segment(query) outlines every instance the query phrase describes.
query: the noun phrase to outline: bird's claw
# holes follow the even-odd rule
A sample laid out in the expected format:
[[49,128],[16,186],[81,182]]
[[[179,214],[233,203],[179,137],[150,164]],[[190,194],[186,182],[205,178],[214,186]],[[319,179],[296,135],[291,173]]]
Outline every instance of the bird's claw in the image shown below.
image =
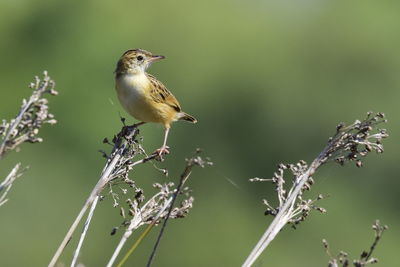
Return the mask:
[[157,159],[160,159],[158,160],[163,161],[162,155],[165,155],[170,153],[168,149],[170,148],[167,146],[162,146],[162,147],[154,151],[153,154],[155,154]]

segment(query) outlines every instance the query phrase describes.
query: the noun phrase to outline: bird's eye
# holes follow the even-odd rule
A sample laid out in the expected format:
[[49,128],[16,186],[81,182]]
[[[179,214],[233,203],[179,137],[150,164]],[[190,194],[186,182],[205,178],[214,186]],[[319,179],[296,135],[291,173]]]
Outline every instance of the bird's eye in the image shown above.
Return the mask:
[[137,56],[137,60],[140,61],[144,60],[143,59],[143,56]]

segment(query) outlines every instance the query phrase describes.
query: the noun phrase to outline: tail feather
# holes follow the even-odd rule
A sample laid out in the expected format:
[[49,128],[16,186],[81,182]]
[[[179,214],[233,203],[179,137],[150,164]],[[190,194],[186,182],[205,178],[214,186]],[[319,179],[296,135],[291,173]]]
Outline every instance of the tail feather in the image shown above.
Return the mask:
[[179,120],[183,120],[188,121],[192,123],[197,123],[197,119],[190,115],[184,112],[181,112],[179,115]]

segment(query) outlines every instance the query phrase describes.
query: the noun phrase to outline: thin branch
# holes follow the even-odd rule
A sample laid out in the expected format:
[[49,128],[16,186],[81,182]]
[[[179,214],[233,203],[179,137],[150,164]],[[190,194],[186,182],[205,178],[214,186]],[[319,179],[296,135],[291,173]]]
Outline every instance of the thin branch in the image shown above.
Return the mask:
[[[131,220],[128,227],[125,231],[111,257],[107,265],[107,267],[111,267],[114,263],[120,252],[128,239],[132,234],[134,230],[135,230],[140,226],[144,224],[141,214],[143,214],[147,208],[150,204],[151,203],[156,202],[154,201],[162,195],[162,194],[163,193],[159,192],[150,199],[140,210],[135,212],[135,214]],[[117,265],[122,267],[123,261],[121,261],[122,262]]]
[[384,232],[384,231],[388,229],[388,225],[381,225],[380,221],[376,220],[372,226],[372,230],[373,229],[375,233],[375,237],[373,242],[369,249],[369,251],[363,251],[360,256],[359,260],[353,261],[353,264],[357,267],[362,267],[368,264],[372,264],[377,262],[378,260],[375,258],[371,257],[377,246]]
[[[367,265],[377,263],[379,259],[375,258],[371,258],[372,254],[376,248],[385,230],[387,230],[388,226],[380,224],[379,220],[376,220],[372,226],[375,233],[375,237],[373,242],[370,247],[369,251],[363,251],[360,256],[360,258],[352,262],[355,267],[363,267]],[[350,262],[348,253],[341,251],[339,252],[337,257],[334,257],[330,251],[328,242],[324,238],[322,241],[326,253],[330,259],[327,267],[336,267],[340,266],[345,267],[349,266]]]
[[19,163],[18,162],[7,176],[4,181],[0,184],[0,192],[4,190],[0,197],[0,206],[1,206],[7,202],[8,200],[6,197],[13,184],[13,183],[16,179],[22,175],[23,174],[18,173],[21,164]]
[[[45,124],[55,124],[56,122],[53,115],[48,112],[48,100],[43,96],[47,93],[54,95],[59,94],[54,89],[55,84],[53,80],[51,80],[46,71],[43,72],[44,77],[41,81],[36,75],[35,82],[31,83],[29,87],[33,89],[32,94],[28,100],[23,99],[21,108],[16,117],[9,122],[3,119],[0,124],[0,136],[1,140],[0,147],[0,159],[2,159],[6,154],[14,149],[17,149],[19,145],[25,142],[33,143],[42,142],[42,138],[37,136],[42,125]],[[15,166],[5,179],[0,185],[0,193],[4,188],[5,190],[0,197],[0,206],[7,202],[6,196],[15,180],[23,174],[18,173],[21,165],[19,162]]]
[[[179,190],[175,189],[171,190],[173,183],[163,184],[165,185],[155,184],[153,185],[161,190],[155,195],[141,208],[139,208],[140,200],[129,201],[131,209],[133,213],[133,217],[124,233],[107,266],[112,266],[125,243],[132,234],[134,230],[144,224],[148,224],[147,228],[143,232],[117,265],[118,266],[122,266],[130,256],[134,250],[147,234],[153,226],[159,223],[162,219],[171,218],[181,218],[185,216],[190,208],[192,207],[193,197],[189,197],[188,192],[188,188],[182,188],[184,183],[186,182],[190,174],[190,171],[194,165],[198,165],[202,167],[213,164],[211,162],[203,160],[201,157],[197,156],[188,160],[184,171],[181,175],[181,185],[178,186]],[[189,198],[182,201],[180,206],[172,210],[168,211],[169,207],[173,207],[172,202],[178,193],[184,194]]]
[[131,158],[136,154],[136,150],[132,149],[132,145],[134,142],[134,140],[138,133],[138,130],[136,126],[131,127],[123,127],[119,134],[114,138],[114,147],[110,155],[102,172],[99,180],[85,202],[81,210],[62,241],[52,258],[48,266],[51,267],[55,266],[59,257],[70,240],[78,225],[89,207],[103,189],[107,183],[116,177],[116,172],[119,172],[121,168],[125,168],[126,157]]
[[[109,262],[110,267],[115,260],[127,239],[135,229],[144,224],[150,224],[153,220],[163,204],[172,194],[171,188],[174,183],[167,183],[163,185],[156,183],[153,186],[161,191],[152,197],[143,205],[144,199],[143,190],[137,187],[134,180],[129,179],[129,171],[133,169],[136,165],[145,163],[158,158],[156,154],[147,155],[137,139],[138,131],[137,125],[130,126],[124,126],[118,135],[113,138],[111,143],[106,137],[102,142],[113,146],[112,152],[108,155],[104,152],[101,153],[108,159],[99,180],[87,199],[78,215],[59,246],[49,264],[52,267],[56,264],[65,247],[68,243],[87,210],[92,204],[92,210],[85,225],[72,262],[72,266],[76,264],[76,260],[79,255],[85,235],[95,207],[92,203],[97,200],[100,194],[107,184],[110,188],[109,194],[113,199],[113,206],[117,208],[121,197],[111,188],[117,184],[123,195],[128,194],[128,189],[134,189],[134,199],[127,198],[126,202],[129,206],[129,214],[133,217],[130,223],[125,220],[123,225],[127,227],[126,231]],[[173,211],[172,217],[184,217],[187,212],[192,206],[193,197],[182,202],[181,207]],[[134,161],[132,159],[138,155],[145,155],[145,158]],[[125,211],[123,207],[120,208],[120,215],[125,218]],[[164,218],[166,213],[165,211],[160,215],[160,219]],[[128,188],[121,187],[120,184],[125,184]],[[159,169],[166,175],[166,170]],[[188,189],[184,189],[186,195]],[[159,221],[154,222],[159,224]]]
[[[124,256],[121,260],[117,265],[116,267],[122,267],[125,263],[129,257],[138,246],[148,234],[155,224],[156,223],[150,223],[145,229],[134,243],[127,253]],[[118,255],[117,253],[116,256]],[[114,257],[114,259],[113,262],[115,259]]]
[[187,166],[186,166],[184,171],[181,175],[179,183],[173,195],[171,200],[171,204],[168,204],[169,206],[168,212],[161,227],[160,231],[153,249],[146,266],[150,267],[154,257],[157,249],[162,237],[174,205],[174,203],[184,184],[190,176],[192,168],[195,165],[193,157],[190,161],[189,159]]
[[84,238],[85,240],[86,234],[88,229],[96,207],[99,199],[99,196],[96,196],[91,206],[91,208],[88,215],[87,220],[86,220],[82,231],[81,236],[76,249],[74,253],[73,259],[71,263],[71,267],[75,267],[77,262],[78,257],[83,244]]
[[[304,160],[295,165],[291,164],[287,165],[281,164],[278,171],[271,180],[275,185],[278,195],[279,205],[277,208],[273,208],[265,201],[268,207],[266,214],[276,216],[273,220],[245,261],[242,266],[245,267],[251,266],[284,226],[289,223],[296,224],[305,219],[311,209],[316,209],[322,212],[326,211],[322,208],[312,206],[313,200],[303,200],[301,196],[304,191],[309,190],[313,182],[312,176],[320,166],[329,161],[333,160],[342,165],[346,162],[350,161],[354,161],[357,167],[361,167],[362,163],[361,158],[365,156],[372,151],[379,153],[383,153],[382,139],[389,137],[385,129],[377,129],[378,133],[372,133],[376,125],[385,121],[383,113],[376,113],[368,112],[366,118],[362,121],[357,120],[352,124],[346,127],[343,122],[337,126],[335,135],[329,139],[328,143],[321,153],[317,157],[308,167]],[[283,188],[284,181],[283,173],[286,168],[290,170],[294,176],[292,186],[288,192]],[[258,178],[252,181],[262,181],[263,179]]]
[[53,115],[48,112],[48,100],[42,97],[46,93],[57,96],[58,92],[54,90],[55,82],[51,80],[46,71],[42,74],[45,75],[41,81],[36,75],[35,82],[31,83],[29,87],[33,89],[32,95],[30,97],[27,102],[24,98],[20,111],[17,116],[10,122],[3,120],[0,126],[0,136],[3,137],[0,146],[0,159],[8,152],[14,149],[19,145],[25,142],[35,143],[38,142],[42,142],[42,138],[36,137],[42,124],[55,124],[56,122]]
[[303,175],[299,177],[299,182],[296,184],[292,193],[283,204],[282,207],[255,247],[246,260],[242,266],[251,266],[254,262],[285,225],[287,224],[290,219],[290,215],[293,209],[294,203],[295,205],[296,198],[302,189],[303,186],[321,164],[319,161],[321,156],[321,154],[311,165],[310,167]]

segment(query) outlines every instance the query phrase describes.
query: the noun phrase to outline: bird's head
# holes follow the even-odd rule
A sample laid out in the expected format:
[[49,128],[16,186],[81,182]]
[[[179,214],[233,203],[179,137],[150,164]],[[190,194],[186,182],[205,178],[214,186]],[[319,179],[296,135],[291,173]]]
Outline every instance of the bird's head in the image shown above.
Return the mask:
[[152,53],[142,49],[130,49],[123,54],[119,60],[117,64],[116,73],[138,73],[143,72],[154,62],[165,58],[164,56],[158,55],[153,55]]

